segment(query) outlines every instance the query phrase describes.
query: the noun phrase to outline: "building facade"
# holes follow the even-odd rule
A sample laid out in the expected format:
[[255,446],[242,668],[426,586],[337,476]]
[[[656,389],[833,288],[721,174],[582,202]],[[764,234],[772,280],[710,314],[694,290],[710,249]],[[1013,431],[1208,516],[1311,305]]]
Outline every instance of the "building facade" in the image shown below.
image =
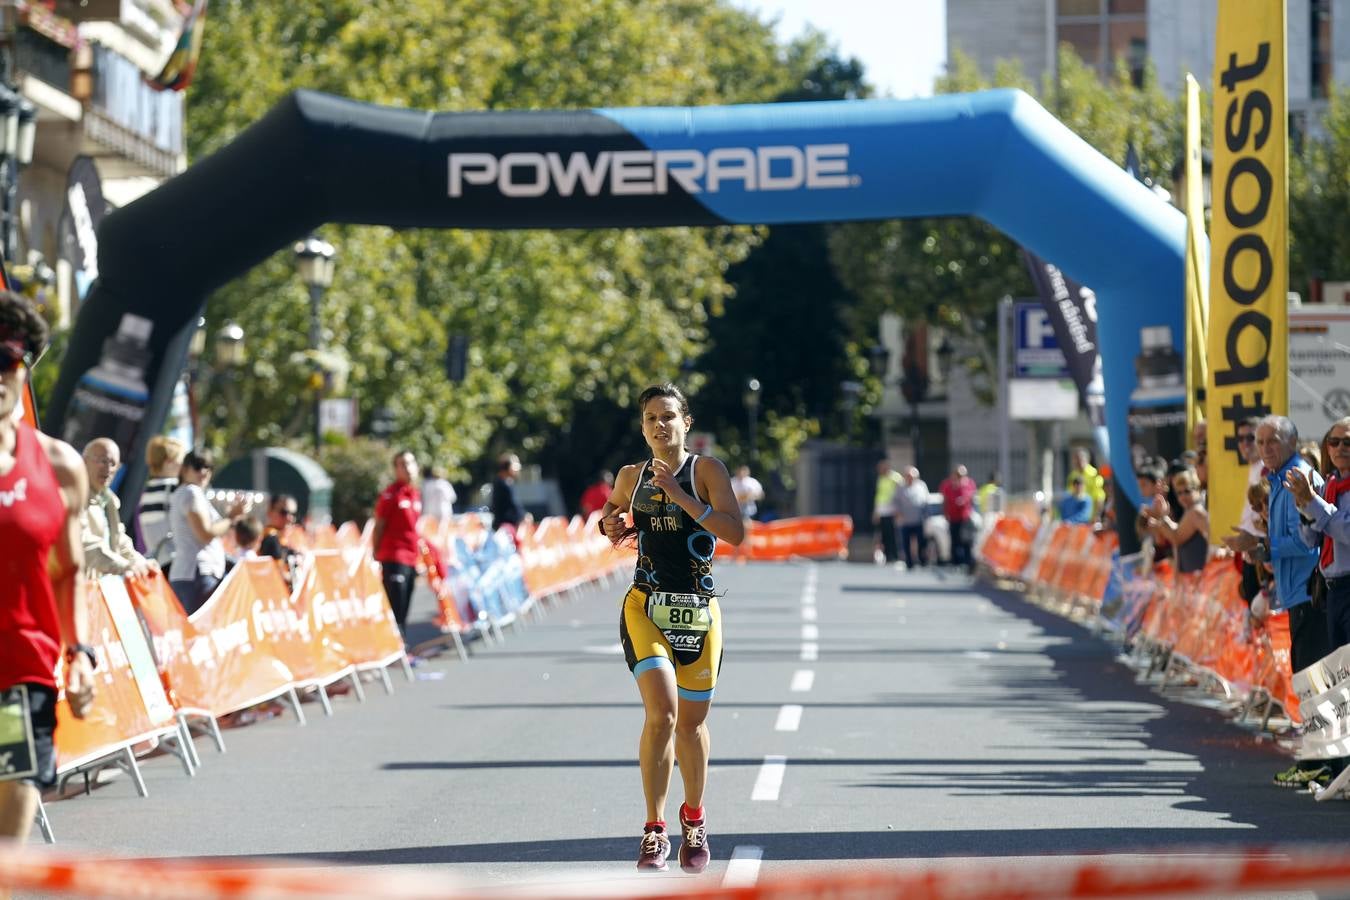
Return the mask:
[[[1118,59],[1124,59],[1135,80],[1141,79],[1146,62],[1152,63],[1161,87],[1171,95],[1179,94],[1188,70],[1204,84],[1213,72],[1218,0],[947,0],[947,32],[949,53],[957,49],[973,58],[989,74],[998,60],[1015,59],[1036,84],[1055,77],[1055,48],[1064,42],[1072,46],[1081,58],[1105,75],[1114,71]],[[1287,0],[1289,105],[1295,131],[1317,128],[1332,83],[1350,84],[1350,0]]]
[[[52,282],[43,293],[49,316],[58,327],[69,323],[97,269],[88,270],[97,221],[108,211],[128,204],[186,167],[183,93],[154,90],[147,82],[168,60],[182,28],[185,8],[172,0],[20,0],[7,6],[2,28],[7,39],[11,79],[18,92],[37,108],[37,128],[31,163],[18,176],[15,252],[6,264],[31,278],[50,270]],[[79,189],[72,188],[76,164],[83,176]]]

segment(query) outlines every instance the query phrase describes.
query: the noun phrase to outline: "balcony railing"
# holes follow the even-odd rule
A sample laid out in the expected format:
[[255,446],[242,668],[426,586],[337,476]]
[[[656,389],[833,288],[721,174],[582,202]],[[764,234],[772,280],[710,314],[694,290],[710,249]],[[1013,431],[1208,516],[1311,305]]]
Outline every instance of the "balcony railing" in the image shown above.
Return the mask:
[[148,141],[158,150],[175,155],[182,153],[184,146],[184,107],[182,94],[174,91],[157,92],[146,84],[144,73],[132,61],[105,47],[96,44],[93,48],[93,81],[91,108],[127,131]]

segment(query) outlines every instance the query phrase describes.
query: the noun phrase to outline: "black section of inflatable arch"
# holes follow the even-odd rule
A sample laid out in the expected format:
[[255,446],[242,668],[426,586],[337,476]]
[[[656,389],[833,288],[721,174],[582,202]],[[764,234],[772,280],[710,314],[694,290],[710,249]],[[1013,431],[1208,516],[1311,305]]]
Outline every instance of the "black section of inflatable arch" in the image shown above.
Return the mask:
[[[635,136],[609,118],[588,111],[546,112],[436,113],[384,108],[301,90],[285,99],[223,149],[106,219],[99,231],[99,279],[79,313],[43,426],[49,433],[68,439],[67,416],[77,383],[99,361],[104,339],[116,332],[124,314],[140,315],[154,323],[145,378],[150,396],[142,427],[132,446],[121,448],[127,467],[119,490],[124,498],[137,498],[145,480],[144,445],[167,415],[175,383],[182,371],[193,326],[211,292],[323,223],[374,224],[397,227],[548,228],[714,225],[725,223],[675,184],[662,195],[563,197],[553,188],[538,198],[505,198],[495,190],[467,190],[461,198],[448,197],[449,153],[553,152],[563,154],[647,149]],[[136,504],[124,503],[124,513],[129,519]]]

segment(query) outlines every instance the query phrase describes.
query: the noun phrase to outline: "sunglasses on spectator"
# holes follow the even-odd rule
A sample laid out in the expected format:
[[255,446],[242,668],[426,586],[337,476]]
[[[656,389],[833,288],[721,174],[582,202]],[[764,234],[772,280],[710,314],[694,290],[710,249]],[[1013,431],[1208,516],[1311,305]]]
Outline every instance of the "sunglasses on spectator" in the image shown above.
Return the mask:
[[1344,437],[1330,437],[1326,439],[1326,443],[1329,448],[1337,448],[1343,445],[1350,446],[1350,436],[1346,436]]
[[21,365],[28,367],[31,361],[31,355],[12,343],[0,343],[0,372],[8,373],[15,370]]
[[1254,434],[1241,434],[1236,438],[1239,444],[1251,443],[1255,442],[1256,439]]

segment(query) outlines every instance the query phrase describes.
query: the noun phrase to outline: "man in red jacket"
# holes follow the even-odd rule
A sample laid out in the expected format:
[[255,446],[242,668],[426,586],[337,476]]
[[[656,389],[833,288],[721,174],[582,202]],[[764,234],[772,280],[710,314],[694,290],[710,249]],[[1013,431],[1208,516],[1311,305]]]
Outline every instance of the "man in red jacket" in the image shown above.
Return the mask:
[[373,535],[374,558],[381,565],[384,587],[400,631],[404,633],[416,578],[416,567],[420,557],[420,538],[417,527],[422,511],[420,492],[415,485],[418,477],[418,464],[412,452],[403,450],[393,456],[395,481],[381,493],[376,505]]
[[974,500],[977,489],[975,482],[970,478],[964,465],[958,465],[950,476],[940,484],[939,490],[943,497],[944,514],[948,521],[951,540],[952,564],[959,566],[972,567],[970,552],[973,539],[972,517]]
[[81,457],[67,443],[48,437],[21,420],[21,400],[29,368],[46,344],[46,322],[26,299],[0,291],[0,549],[0,712],[0,721],[8,726],[0,751],[0,838],[26,839],[36,814],[40,789],[55,784],[56,666],[65,657],[65,694],[71,713],[82,719],[93,700],[93,650],[84,642],[88,627],[79,582],[83,561],[80,514],[87,504],[87,474]]

